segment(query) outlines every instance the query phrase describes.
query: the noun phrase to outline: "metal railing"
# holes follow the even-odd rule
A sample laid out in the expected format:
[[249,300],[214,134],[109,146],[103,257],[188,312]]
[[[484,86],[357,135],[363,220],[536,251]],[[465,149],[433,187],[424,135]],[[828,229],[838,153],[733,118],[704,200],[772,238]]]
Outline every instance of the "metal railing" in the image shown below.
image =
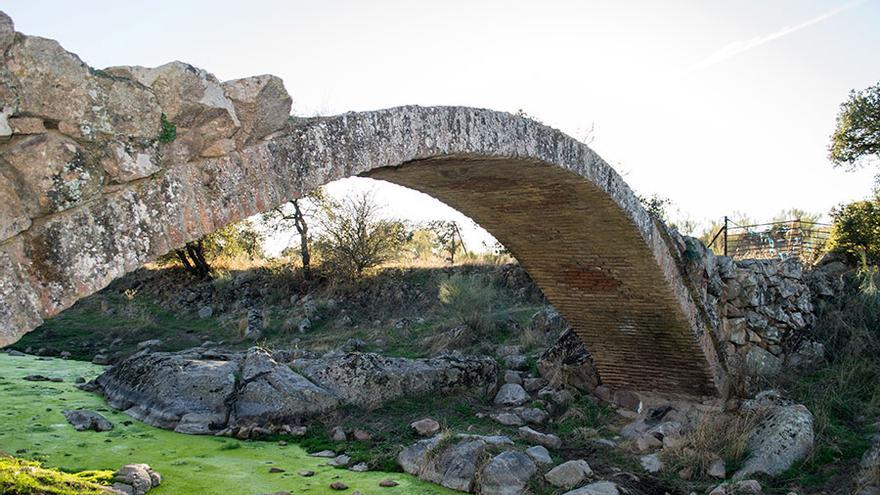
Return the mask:
[[725,216],[723,225],[708,244],[709,248],[724,255],[740,259],[781,259],[793,257],[800,259],[804,264],[811,264],[817,261],[823,252],[830,235],[831,225],[822,223],[798,219],[749,225],[738,225]]

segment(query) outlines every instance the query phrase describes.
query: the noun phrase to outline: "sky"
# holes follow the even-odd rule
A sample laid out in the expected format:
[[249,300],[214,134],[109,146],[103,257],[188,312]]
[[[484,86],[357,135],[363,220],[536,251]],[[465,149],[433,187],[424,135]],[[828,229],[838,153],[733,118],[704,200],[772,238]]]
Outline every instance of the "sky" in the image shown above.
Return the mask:
[[[270,72],[282,78],[294,101],[293,113],[304,117],[407,105],[465,105],[515,112],[519,110],[588,143],[619,172],[638,194],[670,197],[679,215],[704,224],[736,211],[763,221],[790,207],[824,214],[835,205],[870,195],[875,169],[851,173],[831,166],[826,149],[839,106],[850,90],[880,83],[880,0],[830,1],[807,0],[599,1],[479,1],[475,0],[413,1],[152,1],[148,2],[4,0],[0,8],[12,17],[20,32],[54,38],[95,68],[117,65],[155,66],[178,59],[206,69],[223,80]],[[427,196],[390,185],[365,184],[363,179],[332,184],[331,193],[339,195],[371,187],[386,205],[386,213],[414,220],[436,218],[467,220]],[[486,237],[474,228],[467,229],[471,244],[479,245]]]

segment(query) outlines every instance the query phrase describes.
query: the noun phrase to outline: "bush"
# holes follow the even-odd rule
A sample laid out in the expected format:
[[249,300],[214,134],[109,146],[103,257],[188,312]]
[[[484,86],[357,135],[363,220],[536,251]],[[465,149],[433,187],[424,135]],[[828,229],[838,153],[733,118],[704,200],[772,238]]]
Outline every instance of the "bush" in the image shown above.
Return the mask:
[[107,494],[106,485],[110,484],[113,475],[113,471],[88,471],[71,474],[56,470],[42,467],[40,463],[18,459],[0,454],[0,493],[12,495],[70,495]]
[[439,299],[451,315],[460,322],[473,330],[481,332],[491,330],[494,325],[494,311],[498,297],[498,293],[494,286],[487,282],[482,278],[469,277],[462,274],[454,274],[441,282],[439,286]]
[[831,214],[834,220],[831,237],[829,241],[829,249],[838,251],[846,254],[854,261],[858,260],[863,253],[867,262],[872,265],[880,264],[880,195],[871,200],[859,201],[838,207],[832,210]]

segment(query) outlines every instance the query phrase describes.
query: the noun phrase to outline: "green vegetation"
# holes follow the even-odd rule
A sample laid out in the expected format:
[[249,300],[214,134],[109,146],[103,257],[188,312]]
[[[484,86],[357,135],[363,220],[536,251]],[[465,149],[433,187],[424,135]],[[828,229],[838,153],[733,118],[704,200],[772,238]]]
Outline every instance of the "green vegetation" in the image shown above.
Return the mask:
[[107,493],[104,486],[109,485],[113,475],[113,471],[85,471],[77,473],[66,473],[57,469],[44,468],[39,462],[27,461],[0,454],[0,493],[11,495],[102,495]]
[[848,100],[841,104],[836,124],[835,130],[831,137],[831,142],[829,146],[829,158],[837,165],[846,165],[852,168],[864,165],[867,160],[880,160],[880,83],[858,91],[851,91]]
[[165,144],[172,142],[177,138],[177,132],[176,125],[168,121],[166,116],[163,112],[160,117],[160,132],[158,138],[159,142]]
[[861,256],[865,256],[867,263],[875,265],[880,263],[880,195],[870,200],[858,201],[833,209],[831,214],[834,220],[831,236],[829,242],[829,249],[842,252],[849,256],[852,261],[858,260]]
[[[423,482],[405,474],[376,472],[358,473],[337,470],[325,465],[326,460],[307,456],[304,449],[295,445],[282,446],[273,442],[245,441],[209,436],[184,435],[147,426],[107,407],[102,398],[79,390],[72,385],[76,377],[92,378],[101,371],[100,367],[81,362],[60,360],[41,361],[31,357],[13,357],[0,353],[0,403],[4,404],[0,416],[0,447],[16,457],[40,463],[44,466],[71,473],[92,469],[115,470],[125,463],[147,463],[163,476],[163,484],[151,493],[182,495],[249,495],[287,490],[295,493],[330,494],[329,484],[338,479],[366,495],[388,494],[388,489],[377,486],[380,480],[390,477],[399,482],[398,493],[428,495],[451,494],[449,490]],[[76,432],[65,420],[61,410],[78,408],[97,410],[115,424],[114,429],[106,433]],[[64,383],[28,382],[21,378],[30,374],[64,377]],[[106,473],[81,475],[85,480],[100,481],[106,479]],[[315,471],[315,477],[301,478],[295,473],[304,469]],[[271,466],[285,469],[284,473],[268,473]],[[72,493],[63,491],[28,492],[21,493]],[[0,466],[9,466],[10,461],[0,460]],[[6,469],[0,469],[0,476],[7,476]],[[25,483],[16,478],[15,483]]]
[[482,277],[474,277],[457,273],[442,281],[439,286],[439,299],[451,316],[477,333],[482,333],[493,329],[497,318],[494,305],[498,302],[498,295],[494,286]]
[[787,482],[796,482],[805,486],[831,486],[838,482],[840,476],[851,475],[857,467],[858,460],[870,446],[866,436],[870,422],[880,417],[880,362],[877,358],[880,353],[880,294],[876,292],[877,268],[864,264],[855,278],[848,281],[848,291],[829,303],[819,307],[819,317],[815,327],[815,335],[825,346],[829,364],[815,373],[795,379],[785,384],[792,398],[804,404],[813,414],[815,419],[816,447],[810,457],[790,470],[784,477]]

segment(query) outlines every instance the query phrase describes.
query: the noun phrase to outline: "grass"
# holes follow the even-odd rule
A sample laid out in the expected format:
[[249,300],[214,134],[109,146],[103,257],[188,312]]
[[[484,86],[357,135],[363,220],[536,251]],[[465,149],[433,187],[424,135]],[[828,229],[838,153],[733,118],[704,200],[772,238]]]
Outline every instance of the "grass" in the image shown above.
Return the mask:
[[[325,494],[335,493],[328,486],[333,481],[340,480],[365,495],[389,494],[389,489],[377,486],[380,480],[391,477],[401,485],[395,489],[400,494],[437,495],[454,493],[401,473],[370,472],[360,473],[341,471],[326,465],[326,460],[308,456],[302,447],[295,445],[282,446],[274,442],[244,441],[221,437],[184,435],[151,427],[109,408],[101,397],[81,391],[72,385],[77,377],[93,378],[103,368],[87,363],[56,359],[45,361],[30,357],[16,357],[0,354],[0,449],[20,458],[41,463],[45,467],[73,473],[96,469],[114,471],[125,463],[147,463],[163,476],[163,484],[150,493],[182,495],[252,495],[256,493],[272,493],[283,490],[296,493]],[[83,408],[98,411],[114,423],[114,430],[105,433],[77,432],[64,420],[61,410]],[[64,383],[28,382],[21,379],[28,374],[64,377]],[[301,478],[295,474],[304,469],[315,471],[315,477]],[[283,468],[285,473],[269,473],[269,467]]]
[[57,469],[44,468],[39,462],[27,461],[0,454],[0,493],[11,495],[103,495],[107,493],[104,487],[110,484],[114,472],[109,470],[99,471],[86,471],[75,473],[66,473]]
[[[322,352],[335,349],[352,337],[368,342],[365,350],[400,357],[424,357],[455,349],[463,352],[492,354],[496,345],[521,341],[532,315],[546,305],[535,295],[523,297],[504,285],[505,275],[511,266],[458,266],[454,268],[386,268],[374,275],[345,285],[304,285],[289,268],[266,265],[239,271],[221,269],[213,280],[197,281],[176,268],[138,270],[117,281],[95,295],[85,298],[22,338],[13,347],[21,351],[45,349],[44,355],[57,355],[63,351],[71,352],[73,359],[90,360],[97,352],[117,358],[135,352],[138,342],[157,338],[163,343],[154,350],[173,351],[195,347],[206,341],[223,342],[227,348],[247,348],[255,343],[241,338],[241,322],[246,320],[246,309],[239,307],[243,283],[260,291],[264,329],[259,344],[273,348],[296,348]],[[484,317],[478,332],[467,327],[462,330],[459,312],[441,301],[441,291],[447,280],[460,280],[468,293],[477,292],[485,299],[474,306],[462,291],[454,306],[491,307],[493,311]],[[301,335],[296,328],[306,313],[302,304],[290,304],[290,297],[295,294],[301,297],[307,294],[318,306],[317,317],[311,317],[312,328]],[[214,308],[214,315],[200,319],[194,310],[208,303]],[[182,303],[190,292],[200,294],[194,303]],[[550,343],[536,341],[529,344],[528,349],[537,349]],[[332,307],[326,304],[331,298],[338,302]]]
[[[435,419],[446,429],[450,431],[490,435],[503,434],[515,439],[515,429],[502,426],[487,418],[475,418],[476,413],[490,406],[482,396],[464,394],[449,397],[431,396],[401,398],[387,403],[379,410],[373,411],[352,407],[344,408],[327,417],[318,420],[312,423],[303,437],[293,437],[275,436],[272,440],[284,440],[298,445],[307,451],[312,452],[324,450],[343,451],[352,458],[352,463],[365,462],[372,469],[388,471],[400,471],[395,458],[401,449],[421,439],[409,426],[412,422],[427,417]],[[359,428],[372,434],[371,441],[333,441],[328,432],[337,425],[349,432]]]
[[826,347],[827,366],[812,373],[781,383],[792,398],[802,403],[813,413],[816,438],[814,451],[808,458],[794,466],[782,476],[783,482],[832,494],[837,490],[851,490],[859,459],[870,446],[868,439],[869,425],[880,418],[880,307],[880,295],[876,290],[877,268],[864,266],[849,282],[849,290],[836,299],[820,305],[814,336]]

